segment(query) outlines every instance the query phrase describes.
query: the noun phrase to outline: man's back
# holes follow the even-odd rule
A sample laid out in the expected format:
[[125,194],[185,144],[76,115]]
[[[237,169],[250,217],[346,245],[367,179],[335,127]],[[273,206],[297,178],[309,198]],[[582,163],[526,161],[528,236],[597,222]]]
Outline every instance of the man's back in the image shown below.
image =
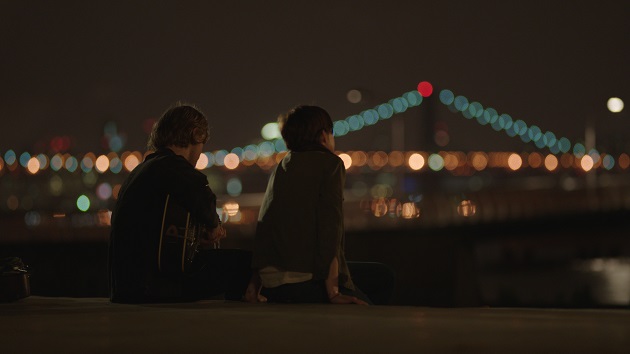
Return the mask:
[[112,216],[112,228],[110,240],[110,294],[112,302],[140,302],[181,297],[181,280],[176,277],[167,277],[160,275],[158,267],[158,251],[162,217],[167,195],[184,208],[195,215],[197,219],[212,228],[218,225],[216,213],[216,198],[207,186],[207,178],[182,158],[166,148],[148,156],[146,160],[134,169],[122,185]]

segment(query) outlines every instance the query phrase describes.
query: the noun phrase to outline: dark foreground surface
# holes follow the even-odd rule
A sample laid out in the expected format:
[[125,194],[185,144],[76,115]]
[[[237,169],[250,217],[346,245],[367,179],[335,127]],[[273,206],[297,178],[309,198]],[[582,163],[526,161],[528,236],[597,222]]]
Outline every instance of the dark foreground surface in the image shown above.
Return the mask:
[[398,306],[365,307],[350,305],[298,305],[250,304],[217,300],[186,304],[127,305],[109,303],[106,298],[50,298],[33,296],[16,302],[0,304],[0,332],[3,353],[188,353],[192,352],[255,353],[326,353],[333,352],[356,353],[542,353],[626,353],[630,344],[630,313],[626,310],[571,310],[492,308],[433,308]]

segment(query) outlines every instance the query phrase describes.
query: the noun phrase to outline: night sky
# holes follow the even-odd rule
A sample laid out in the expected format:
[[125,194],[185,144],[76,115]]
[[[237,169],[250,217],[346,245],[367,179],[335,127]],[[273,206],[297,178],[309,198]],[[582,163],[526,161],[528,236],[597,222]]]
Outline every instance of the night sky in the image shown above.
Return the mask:
[[[583,138],[586,121],[595,121],[598,142],[630,140],[630,1],[428,1],[380,2],[304,1],[278,2],[126,1],[22,1],[0,0],[0,91],[0,154],[9,149],[33,152],[55,136],[70,135],[76,140],[72,152],[104,152],[101,142],[105,122],[114,121],[127,138],[125,149],[143,149],[146,142],[145,120],[157,117],[177,99],[197,104],[210,119],[211,137],[206,150],[227,149],[260,141],[260,128],[296,104],[319,104],[329,111],[336,121],[413,90],[420,81],[427,80],[435,85],[433,117],[448,124],[451,150],[535,150],[533,146],[448,111],[435,97],[444,87],[502,112],[578,142]],[[425,109],[421,106],[394,118],[336,140],[339,150],[391,148],[391,120],[405,120],[405,149],[425,148],[421,136]],[[626,110],[614,115],[606,109],[606,100],[614,95],[625,100]],[[365,101],[354,105],[346,100],[347,91],[356,88],[363,90]]]

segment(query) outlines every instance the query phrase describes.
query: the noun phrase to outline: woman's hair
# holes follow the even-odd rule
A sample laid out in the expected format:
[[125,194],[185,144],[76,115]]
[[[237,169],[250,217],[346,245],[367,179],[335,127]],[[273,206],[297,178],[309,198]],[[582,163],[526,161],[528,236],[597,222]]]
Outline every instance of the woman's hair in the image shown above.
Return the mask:
[[208,130],[208,123],[206,118],[200,110],[192,105],[177,103],[165,111],[157,122],[153,125],[147,145],[149,150],[155,150],[173,145],[179,147],[185,147],[192,144],[202,143],[206,143],[209,135]]
[[332,132],[333,126],[332,120],[329,114],[323,108],[316,106],[310,106],[302,105],[294,108],[285,115],[279,117],[279,123],[281,127],[281,134],[285,142],[288,149],[293,150],[298,150],[316,144],[321,144],[320,138],[322,132]]

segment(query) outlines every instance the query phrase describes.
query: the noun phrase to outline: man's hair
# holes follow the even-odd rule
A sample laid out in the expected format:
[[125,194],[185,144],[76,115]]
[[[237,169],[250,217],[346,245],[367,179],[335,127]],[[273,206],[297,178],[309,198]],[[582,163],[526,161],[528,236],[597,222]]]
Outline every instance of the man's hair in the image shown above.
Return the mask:
[[332,132],[333,126],[332,120],[329,114],[321,107],[315,106],[300,105],[294,108],[285,115],[279,117],[279,121],[281,128],[281,134],[285,142],[288,149],[293,150],[299,150],[315,144],[321,144],[320,138],[322,132]]
[[209,136],[207,119],[199,109],[192,105],[180,103],[178,103],[166,110],[152,128],[147,145],[149,150],[155,150],[173,145],[179,147],[185,147],[192,144],[203,143],[207,142]]

